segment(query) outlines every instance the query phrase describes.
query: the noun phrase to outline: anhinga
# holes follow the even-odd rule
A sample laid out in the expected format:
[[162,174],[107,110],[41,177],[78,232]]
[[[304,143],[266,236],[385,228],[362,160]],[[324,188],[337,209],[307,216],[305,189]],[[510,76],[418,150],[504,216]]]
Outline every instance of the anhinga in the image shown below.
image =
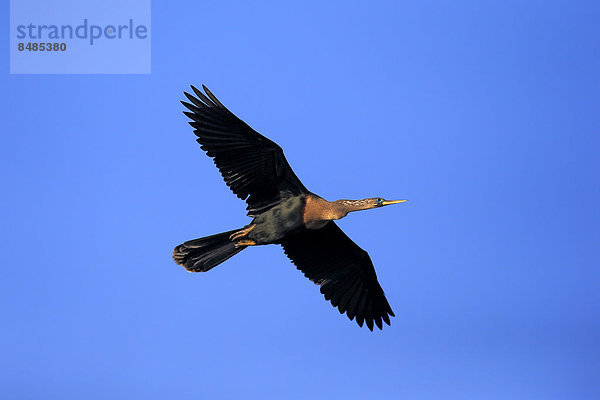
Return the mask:
[[406,201],[375,198],[359,200],[340,200],[329,202],[307,190],[290,167],[280,146],[255,131],[231,112],[203,85],[204,93],[191,86],[197,97],[184,92],[190,103],[181,101],[188,110],[183,113],[191,119],[190,125],[195,128],[194,132],[201,147],[213,160],[230,189],[247,203],[248,216],[254,219],[244,228],[186,242],[174,248],[173,257],[175,262],[192,272],[203,272],[211,269],[249,246],[271,244],[281,244],[285,253],[305,276],[320,286],[320,291],[335,307],[362,326],[364,321],[371,331],[374,323],[382,330],[382,320],[389,325],[393,312],[378,282],[372,262],[367,252],[354,243],[333,221],[346,216],[349,212],[380,207]]

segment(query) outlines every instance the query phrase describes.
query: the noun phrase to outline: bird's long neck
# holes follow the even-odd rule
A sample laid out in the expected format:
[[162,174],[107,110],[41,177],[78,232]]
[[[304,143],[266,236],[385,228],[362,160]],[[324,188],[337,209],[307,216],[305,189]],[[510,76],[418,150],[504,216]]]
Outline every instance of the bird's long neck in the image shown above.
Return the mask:
[[331,202],[314,195],[307,196],[303,218],[305,223],[310,223],[316,221],[336,220],[344,217],[350,212],[372,208],[369,204],[368,200],[339,200]]
[[372,208],[372,203],[369,199],[357,200],[348,200],[342,199],[344,200],[337,200],[330,203],[334,208],[344,212],[344,216],[345,215],[350,212],[364,210]]

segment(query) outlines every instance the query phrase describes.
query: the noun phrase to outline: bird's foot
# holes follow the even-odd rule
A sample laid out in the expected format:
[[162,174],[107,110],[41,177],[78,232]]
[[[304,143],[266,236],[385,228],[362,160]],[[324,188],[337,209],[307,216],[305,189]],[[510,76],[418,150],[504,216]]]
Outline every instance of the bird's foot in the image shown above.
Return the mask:
[[235,247],[246,246],[251,246],[256,245],[256,242],[255,242],[251,240],[239,240],[235,245]]
[[251,225],[230,235],[230,240],[235,240],[240,238],[248,234],[256,225],[254,224]]

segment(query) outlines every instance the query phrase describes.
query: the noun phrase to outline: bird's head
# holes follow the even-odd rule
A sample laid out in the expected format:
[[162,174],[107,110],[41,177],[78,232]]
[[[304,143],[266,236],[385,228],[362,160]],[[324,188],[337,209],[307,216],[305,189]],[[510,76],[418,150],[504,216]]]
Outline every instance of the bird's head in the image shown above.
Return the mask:
[[368,199],[372,204],[371,208],[381,207],[384,206],[406,202],[408,200],[386,200],[382,198],[379,197],[375,198]]

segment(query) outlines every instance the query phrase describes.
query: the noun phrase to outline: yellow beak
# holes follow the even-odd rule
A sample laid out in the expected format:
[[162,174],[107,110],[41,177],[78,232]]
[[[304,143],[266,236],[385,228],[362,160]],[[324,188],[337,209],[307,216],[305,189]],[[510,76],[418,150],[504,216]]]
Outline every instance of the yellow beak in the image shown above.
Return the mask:
[[382,204],[384,206],[394,204],[406,202],[408,200],[384,200]]

